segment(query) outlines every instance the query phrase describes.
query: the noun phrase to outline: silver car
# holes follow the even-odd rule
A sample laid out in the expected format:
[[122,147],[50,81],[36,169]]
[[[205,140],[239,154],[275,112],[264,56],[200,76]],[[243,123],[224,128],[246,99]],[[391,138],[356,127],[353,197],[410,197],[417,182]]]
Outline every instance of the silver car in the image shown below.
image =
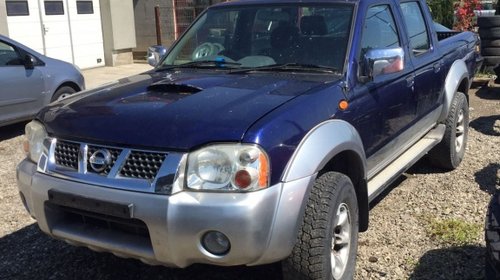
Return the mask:
[[19,43],[4,36],[0,35],[0,126],[2,126],[31,118],[43,107],[51,102],[68,96],[85,88],[84,79],[81,73],[74,65],[58,60],[47,57]]

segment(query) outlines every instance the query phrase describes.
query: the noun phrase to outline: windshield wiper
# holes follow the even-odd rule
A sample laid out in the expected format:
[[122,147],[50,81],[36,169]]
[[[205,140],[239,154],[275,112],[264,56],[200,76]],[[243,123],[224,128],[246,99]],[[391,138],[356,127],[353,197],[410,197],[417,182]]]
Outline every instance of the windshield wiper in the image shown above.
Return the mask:
[[236,74],[241,73],[245,73],[255,71],[297,71],[306,72],[310,71],[314,72],[333,73],[338,73],[339,71],[338,69],[333,67],[320,65],[311,64],[289,63],[283,64],[276,64],[258,67],[233,70],[229,71]]
[[223,60],[199,60],[177,65],[165,65],[161,67],[156,69],[156,71],[161,71],[180,68],[225,68],[229,65],[233,66],[237,66],[241,65],[241,63],[225,61]]

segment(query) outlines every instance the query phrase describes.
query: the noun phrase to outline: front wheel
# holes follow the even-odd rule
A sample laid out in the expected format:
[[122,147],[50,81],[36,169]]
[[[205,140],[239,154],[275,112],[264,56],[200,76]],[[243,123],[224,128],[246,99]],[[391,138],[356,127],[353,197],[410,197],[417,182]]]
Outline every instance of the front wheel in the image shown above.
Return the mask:
[[312,279],[316,280],[331,279],[352,279],[354,275],[357,248],[359,223],[358,222],[358,207],[355,189],[350,179],[341,173],[333,172],[327,172],[318,177],[311,191],[306,207],[302,224],[298,234],[298,239],[289,257],[283,261],[283,279]]
[[468,137],[469,119],[469,109],[467,100],[465,94],[461,92],[457,92],[452,101],[448,115],[445,121],[446,128],[444,136],[440,143],[429,152],[429,158],[432,164],[443,169],[452,170],[458,167],[464,157],[466,145]]
[[52,97],[51,102],[58,101],[59,101],[68,97],[76,92],[77,91],[73,88],[69,86],[62,86],[56,91]]

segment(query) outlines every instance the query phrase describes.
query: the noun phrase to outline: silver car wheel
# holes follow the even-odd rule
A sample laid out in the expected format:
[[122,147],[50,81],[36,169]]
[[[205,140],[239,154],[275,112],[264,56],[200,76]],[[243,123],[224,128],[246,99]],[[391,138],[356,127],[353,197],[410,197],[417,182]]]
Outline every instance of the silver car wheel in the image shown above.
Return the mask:
[[343,203],[338,206],[336,217],[336,223],[334,229],[332,240],[331,249],[331,263],[332,275],[334,279],[340,279],[344,273],[346,269],[349,257],[351,238],[351,219],[349,209],[347,204]]
[[464,142],[465,134],[464,135],[465,128],[464,117],[464,113],[462,109],[460,109],[457,115],[456,127],[455,136],[456,134],[455,141],[455,149],[457,153],[461,151]]

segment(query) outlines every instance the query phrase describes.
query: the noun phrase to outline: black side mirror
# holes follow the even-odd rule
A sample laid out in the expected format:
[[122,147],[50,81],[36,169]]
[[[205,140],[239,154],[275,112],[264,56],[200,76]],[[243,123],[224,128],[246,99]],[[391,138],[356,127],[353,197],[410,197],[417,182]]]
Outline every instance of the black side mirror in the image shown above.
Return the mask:
[[26,53],[24,61],[24,65],[25,69],[34,69],[35,64],[36,60],[34,57]]

